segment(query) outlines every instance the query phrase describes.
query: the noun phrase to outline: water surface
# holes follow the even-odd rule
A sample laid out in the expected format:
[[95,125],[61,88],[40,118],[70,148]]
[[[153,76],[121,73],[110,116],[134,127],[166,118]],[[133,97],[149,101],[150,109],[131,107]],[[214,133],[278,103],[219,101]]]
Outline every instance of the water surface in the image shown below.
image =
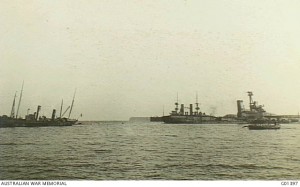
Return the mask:
[[241,125],[232,124],[218,125],[205,124],[201,125],[176,125],[148,122],[95,122],[71,127],[13,128],[0,128],[0,180],[13,180],[17,179],[32,180],[60,179],[66,180],[175,180],[269,180],[300,179],[300,137],[300,124],[283,124],[281,130],[269,130],[251,131]]

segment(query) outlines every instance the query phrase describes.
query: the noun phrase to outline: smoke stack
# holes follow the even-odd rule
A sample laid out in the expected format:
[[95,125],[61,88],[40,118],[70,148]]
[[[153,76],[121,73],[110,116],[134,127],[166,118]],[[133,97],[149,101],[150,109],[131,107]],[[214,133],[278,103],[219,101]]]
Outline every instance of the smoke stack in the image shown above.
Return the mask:
[[184,114],[184,104],[181,104],[180,112],[183,116]]
[[242,105],[243,101],[241,100],[237,100],[237,111],[238,109],[237,113],[237,117],[240,118],[242,117]]
[[190,115],[193,115],[193,104],[190,104]]
[[38,120],[39,113],[41,108],[40,104],[37,108],[36,116],[36,120]]
[[50,119],[54,120],[55,119],[56,111],[57,110],[53,109],[52,116],[52,118]]

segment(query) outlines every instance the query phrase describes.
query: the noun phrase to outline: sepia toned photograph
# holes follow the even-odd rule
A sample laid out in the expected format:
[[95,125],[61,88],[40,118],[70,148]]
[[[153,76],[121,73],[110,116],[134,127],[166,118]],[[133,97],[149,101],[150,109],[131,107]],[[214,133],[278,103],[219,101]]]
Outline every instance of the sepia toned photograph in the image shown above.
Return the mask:
[[1,0],[0,8],[0,186],[72,186],[84,181],[93,186],[105,181],[139,181],[143,182],[176,181],[197,182],[192,185],[211,184],[219,181],[247,184],[255,181],[270,182],[278,186],[297,186],[300,178],[300,52],[300,2],[295,0],[128,0]]

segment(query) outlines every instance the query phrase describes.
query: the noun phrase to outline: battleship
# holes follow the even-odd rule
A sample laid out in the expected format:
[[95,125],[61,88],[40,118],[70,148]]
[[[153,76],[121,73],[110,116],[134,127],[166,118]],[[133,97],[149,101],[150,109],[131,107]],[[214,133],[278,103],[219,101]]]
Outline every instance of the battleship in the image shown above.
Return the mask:
[[[192,104],[191,103],[189,107],[185,107],[184,104],[180,104],[180,108],[179,110],[178,94],[177,96],[177,100],[175,103],[175,110],[171,111],[170,115],[162,117],[162,121],[165,123],[170,124],[210,124],[229,123],[233,123],[233,120],[225,120],[221,117],[217,117],[212,115],[209,115],[205,113],[200,111],[200,109],[198,99],[198,94],[196,94],[195,112]],[[185,109],[189,109],[186,112]],[[234,122],[238,122],[235,119]]]
[[[248,91],[249,101],[249,109],[245,109],[243,105],[243,100],[237,100],[237,115],[233,115],[229,114],[222,117],[217,117],[212,115],[208,115],[200,111],[198,100],[198,95],[196,95],[195,111],[193,111],[193,103],[189,107],[185,107],[184,104],[180,104],[180,109],[179,111],[178,95],[175,104],[175,110],[170,113],[170,115],[161,117],[164,123],[185,124],[212,124],[217,123],[215,124],[221,123],[225,124],[230,123],[244,124],[248,123],[255,123],[258,121],[262,124],[273,123],[279,119],[271,119],[270,117],[271,115],[264,110],[263,105],[258,105],[258,102],[253,100],[253,92]],[[159,120],[159,116],[150,120],[152,121]],[[186,112],[185,109],[189,109],[189,112]]]
[[[243,100],[237,100],[237,114],[228,114],[224,116],[217,117],[212,115],[208,115],[200,111],[198,100],[198,95],[196,95],[195,112],[191,103],[189,107],[185,107],[184,104],[179,104],[178,101],[178,95],[175,104],[175,110],[171,111],[170,115],[159,117],[158,116],[154,117],[150,117],[150,121],[155,122],[161,121],[165,123],[180,124],[206,124],[204,123],[212,124],[216,123],[217,124],[221,123],[226,124],[253,124],[251,125],[260,124],[265,124],[261,127],[266,128],[266,124],[283,123],[299,123],[300,115],[283,115],[277,115],[269,113],[264,109],[264,105],[259,105],[258,102],[253,100],[253,94],[252,90],[247,92],[249,99],[249,107],[250,108],[246,109],[243,104]],[[274,127],[278,129],[278,124]],[[185,111],[186,108],[189,111]],[[179,105],[181,106],[179,110]]]
[[258,105],[258,102],[253,100],[253,92],[249,91],[248,90],[249,102],[249,109],[245,109],[243,105],[243,101],[241,100],[237,100],[237,107],[238,111],[237,114],[237,118],[241,120],[246,121],[251,124],[258,124],[256,123],[263,124],[268,124],[279,123],[283,124],[288,123],[299,123],[300,116],[298,111],[298,115],[279,115],[268,113],[264,108],[263,110],[264,105]]
[[[11,111],[10,116],[5,115],[1,116],[0,117],[0,128],[7,127],[37,127],[58,126],[71,126],[75,124],[78,120],[79,119],[70,119],[71,113],[74,105],[74,101],[76,90],[75,91],[72,102],[71,106],[68,106],[66,110],[62,113],[63,104],[63,100],[61,104],[60,116],[56,118],[56,109],[53,109],[51,118],[47,118],[46,116],[40,116],[41,107],[42,106],[38,105],[37,110],[33,114],[29,114],[29,108],[27,111],[27,115],[23,118],[19,117],[19,110],[21,102],[24,82],[23,83],[16,113],[15,114],[16,95],[16,93],[14,97]],[[64,117],[64,116],[69,110],[69,115],[68,117]]]
[[241,100],[237,100],[237,118],[243,120],[247,121],[247,122],[251,123],[254,121],[260,120],[261,123],[264,123],[264,121],[268,120],[263,117],[266,116],[267,113],[266,112],[264,108],[263,110],[264,105],[258,105],[258,102],[253,100],[253,92],[249,91],[248,90],[249,102],[249,109],[245,109],[243,105],[243,101]]

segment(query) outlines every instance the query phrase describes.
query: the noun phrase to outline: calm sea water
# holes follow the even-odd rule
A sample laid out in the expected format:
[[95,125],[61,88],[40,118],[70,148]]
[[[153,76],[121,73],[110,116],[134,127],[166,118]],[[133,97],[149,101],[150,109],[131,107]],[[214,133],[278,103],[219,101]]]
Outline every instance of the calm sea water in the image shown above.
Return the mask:
[[65,180],[156,180],[162,179],[167,180],[181,180],[185,179],[192,180],[269,180],[300,179],[300,124],[283,124],[281,130],[271,130],[251,131],[241,125],[230,124],[222,125],[211,125],[207,124],[201,125],[171,125],[159,123],[141,122],[132,123],[128,122],[95,122],[87,124],[69,127],[18,128],[0,128],[0,180],[13,180],[17,179],[32,180],[60,179]]

